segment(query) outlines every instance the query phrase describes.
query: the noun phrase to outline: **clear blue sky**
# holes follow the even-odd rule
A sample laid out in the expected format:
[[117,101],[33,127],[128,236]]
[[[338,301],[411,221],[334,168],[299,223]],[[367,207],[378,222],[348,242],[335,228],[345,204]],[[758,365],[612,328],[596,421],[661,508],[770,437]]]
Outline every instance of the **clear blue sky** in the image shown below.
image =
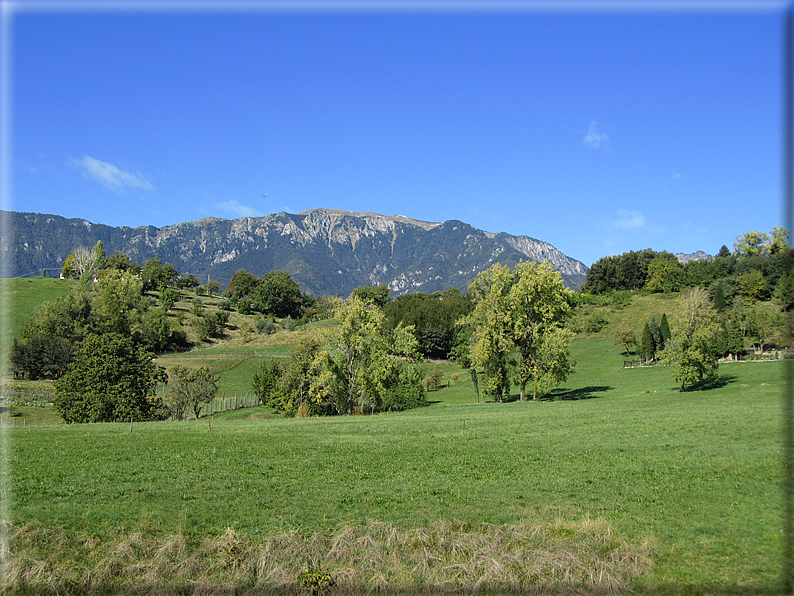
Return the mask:
[[43,5],[24,1],[8,8],[12,121],[8,169],[13,176],[4,209],[57,214],[115,226],[168,225],[209,216],[230,218],[320,207],[403,215],[431,221],[460,220],[485,230],[541,238],[589,266],[602,256],[640,249],[715,253],[743,232],[782,224],[782,27],[785,4],[756,3],[758,9],[738,10],[730,2],[682,12],[665,3],[581,5],[554,11],[530,3],[486,11],[481,3],[438,10],[419,2],[384,11],[364,2],[355,11],[333,3],[318,8],[274,10],[265,4],[206,11],[200,3],[179,4],[171,13],[150,6],[127,12],[118,1],[77,7],[67,2]]

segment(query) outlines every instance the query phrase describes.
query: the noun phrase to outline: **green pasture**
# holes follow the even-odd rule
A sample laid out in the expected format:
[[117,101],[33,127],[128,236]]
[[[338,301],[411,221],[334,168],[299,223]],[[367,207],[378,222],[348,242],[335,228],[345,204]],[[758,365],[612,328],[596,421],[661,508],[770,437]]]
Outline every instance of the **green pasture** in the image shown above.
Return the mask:
[[[775,589],[781,557],[780,428],[783,362],[754,362],[721,365],[722,382],[708,390],[678,393],[668,370],[661,368],[623,369],[620,351],[605,339],[576,341],[577,373],[549,399],[538,402],[475,403],[468,371],[442,365],[451,387],[429,393],[433,406],[405,413],[323,419],[270,418],[263,407],[194,421],[135,424],[131,434],[128,424],[3,427],[11,446],[10,467],[13,480],[12,523],[17,526],[31,521],[75,533],[108,536],[120,527],[162,535],[176,531],[194,535],[219,534],[229,528],[255,536],[286,530],[330,531],[342,525],[384,520],[406,528],[425,526],[436,520],[499,524],[591,518],[605,520],[620,537],[651,544],[654,569],[635,586],[642,592],[654,589],[664,592]],[[257,363],[252,357],[222,375]]]
[[54,301],[66,294],[75,286],[74,280],[65,280],[53,278],[19,278],[17,279],[0,279],[0,301],[3,306],[5,323],[9,338],[18,337],[19,330],[30,315],[46,302]]

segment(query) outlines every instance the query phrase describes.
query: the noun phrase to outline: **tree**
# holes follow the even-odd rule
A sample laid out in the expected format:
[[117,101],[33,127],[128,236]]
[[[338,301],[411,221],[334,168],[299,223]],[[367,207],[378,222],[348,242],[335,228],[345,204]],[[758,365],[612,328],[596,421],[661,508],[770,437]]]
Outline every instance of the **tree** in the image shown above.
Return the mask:
[[665,342],[662,337],[661,330],[655,316],[654,314],[649,324],[649,328],[653,341],[655,354],[660,353],[665,347]]
[[328,380],[324,376],[327,357],[327,352],[321,349],[320,338],[316,335],[309,335],[301,340],[299,344],[291,349],[287,359],[279,366],[275,389],[270,389],[270,405],[291,414],[296,414],[300,410],[307,415],[326,415],[338,413],[337,405],[332,394],[324,385]]
[[172,308],[177,301],[181,298],[181,294],[178,290],[171,288],[164,288],[161,292],[160,299],[162,308],[166,312]]
[[574,364],[569,355],[569,345],[573,335],[562,326],[569,313],[573,292],[564,286],[560,273],[554,270],[547,260],[540,264],[522,261],[516,266],[514,282],[509,292],[510,323],[510,338],[518,350],[517,378],[520,388],[520,400],[526,400],[525,388],[528,381],[532,387],[534,400],[562,382],[573,370]]
[[655,348],[652,334],[648,322],[645,322],[640,343],[640,354],[646,362],[654,359],[655,355]]
[[679,290],[681,286],[681,268],[678,262],[665,257],[657,257],[648,265],[645,289],[650,292],[658,292],[671,293]]
[[246,298],[250,299],[259,283],[259,279],[254,275],[248,272],[244,269],[240,269],[234,274],[227,287],[227,290],[235,300]]
[[167,263],[163,265],[159,257],[155,257],[145,261],[141,274],[144,291],[160,290],[174,285],[180,274],[171,263]]
[[188,274],[188,275],[181,277],[177,280],[175,284],[177,289],[193,289],[199,286],[199,282],[193,274]]
[[168,404],[175,419],[181,420],[186,409],[190,407],[193,411],[195,418],[199,418],[202,407],[213,400],[218,390],[219,380],[217,376],[212,374],[208,366],[203,366],[197,369],[190,368],[180,365],[176,365],[168,371],[169,400]]
[[633,329],[627,328],[621,328],[615,333],[614,344],[623,346],[627,356],[630,355],[630,350],[637,344],[636,336]]
[[385,391],[384,382],[388,376],[391,362],[389,345],[384,334],[384,316],[381,309],[355,296],[346,301],[338,301],[333,314],[339,325],[332,329],[328,341],[329,347],[326,354],[326,368],[313,391],[315,402],[324,403],[327,399],[333,402],[337,411],[350,415],[357,406],[364,410],[377,406]]
[[746,232],[736,237],[734,244],[734,255],[741,257],[747,257],[755,255],[763,255],[765,251],[770,238],[767,233],[760,231]]
[[366,302],[370,302],[382,308],[390,301],[390,290],[388,286],[384,285],[369,285],[365,286],[360,286],[353,290],[350,297],[358,297]]
[[260,312],[273,315],[280,318],[288,317],[297,318],[301,317],[302,295],[298,284],[290,278],[289,274],[283,271],[276,270],[263,275],[253,293],[253,300],[256,307]]
[[783,330],[784,319],[782,314],[777,306],[773,304],[755,303],[748,309],[748,320],[752,335],[757,341],[763,355],[765,346],[772,338]]
[[264,405],[275,408],[278,404],[276,399],[278,382],[281,375],[281,368],[278,362],[273,359],[268,359],[263,361],[258,371],[254,373],[252,388],[255,394]]
[[474,309],[462,322],[472,324],[473,330],[470,355],[472,366],[482,368],[485,372],[485,385],[483,389],[486,395],[501,402],[510,389],[509,372],[512,351],[514,347],[512,335],[514,322],[510,291],[514,282],[514,273],[507,267],[497,263],[488,269],[480,273],[469,287],[469,293],[472,297]]
[[54,408],[67,423],[86,422],[109,422],[131,420],[153,420],[161,415],[160,402],[155,395],[156,386],[165,380],[164,370],[154,364],[154,355],[128,337],[117,333],[107,333],[100,335],[91,335],[86,338],[68,368],[66,374],[55,382]]
[[675,315],[672,331],[672,339],[668,348],[665,352],[666,361],[674,365],[673,378],[680,383],[680,391],[685,391],[687,387],[697,382],[716,379],[718,375],[718,364],[714,349],[715,339],[718,329],[718,316],[705,290],[701,288],[693,288],[677,298]]
[[750,300],[764,300],[768,295],[768,290],[767,283],[761,270],[756,269],[746,271],[739,275],[738,282],[741,288],[742,295]]
[[92,249],[82,248],[77,249],[67,257],[62,268],[62,275],[66,278],[74,278],[79,280],[82,284],[93,280],[99,271],[104,267],[105,261],[105,250],[100,240]]
[[666,313],[663,313],[661,320],[659,324],[659,328],[662,341],[662,347],[666,346],[667,341],[671,339],[672,335],[670,330],[668,321]]

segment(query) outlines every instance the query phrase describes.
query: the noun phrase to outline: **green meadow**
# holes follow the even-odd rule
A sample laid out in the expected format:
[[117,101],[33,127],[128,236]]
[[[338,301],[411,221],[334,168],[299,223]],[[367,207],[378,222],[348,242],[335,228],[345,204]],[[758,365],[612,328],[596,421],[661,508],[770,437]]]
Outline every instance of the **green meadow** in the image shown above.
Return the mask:
[[[34,523],[73,535],[109,539],[121,528],[153,535],[221,536],[228,528],[252,538],[287,531],[331,533],[345,526],[383,521],[404,529],[427,527],[441,519],[468,525],[602,521],[619,537],[647,550],[652,567],[632,580],[635,590],[661,592],[773,589],[778,583],[782,548],[781,439],[781,404],[784,362],[752,362],[721,365],[721,384],[709,390],[679,393],[665,368],[623,369],[621,353],[607,339],[576,340],[577,373],[549,399],[538,402],[476,403],[468,371],[441,364],[450,386],[430,393],[432,407],[405,413],[323,419],[283,419],[253,408],[243,419],[238,411],[194,421],[129,424],[4,427],[11,449],[9,461],[13,485],[11,519],[15,528]],[[249,358],[230,371],[257,361]]]
[[[777,594],[781,588],[783,505],[781,461],[785,361],[723,363],[719,381],[706,389],[680,393],[668,367],[622,368],[626,356],[610,337],[610,327],[635,324],[669,309],[669,302],[641,296],[627,309],[607,313],[611,324],[600,334],[580,335],[572,345],[577,370],[565,383],[539,402],[478,403],[469,371],[447,362],[427,362],[424,367],[442,371],[442,388],[428,393],[429,407],[402,413],[330,418],[285,418],[263,407],[224,412],[197,420],[125,424],[62,425],[51,410],[17,405],[2,417],[0,444],[6,447],[11,554],[3,588],[11,593],[165,593],[227,593],[231,585],[240,593],[437,593],[525,593]],[[209,366],[221,379],[220,394],[250,394],[252,375],[265,358],[283,357],[301,332],[282,331],[264,341],[234,339],[204,349],[159,357],[160,365]],[[336,586],[320,586],[322,577],[334,577]]]

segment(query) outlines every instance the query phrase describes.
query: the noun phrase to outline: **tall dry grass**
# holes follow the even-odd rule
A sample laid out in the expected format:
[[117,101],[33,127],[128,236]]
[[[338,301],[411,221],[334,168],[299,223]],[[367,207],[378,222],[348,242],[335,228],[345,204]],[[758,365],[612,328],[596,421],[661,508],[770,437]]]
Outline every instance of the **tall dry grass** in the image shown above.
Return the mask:
[[343,594],[379,593],[416,594],[506,594],[613,594],[631,591],[632,581],[651,568],[649,544],[634,545],[615,535],[607,524],[589,519],[574,523],[491,525],[468,526],[444,520],[423,528],[401,529],[388,522],[345,527],[333,534],[286,532],[258,539],[229,529],[219,536],[192,537],[181,534],[157,536],[125,531],[102,541],[95,535],[68,536],[62,531],[32,524],[10,529],[11,539],[2,581],[3,594],[121,594],[238,595],[311,593],[313,589],[297,579],[308,570],[316,570],[333,577],[333,587],[314,589],[314,593]]

